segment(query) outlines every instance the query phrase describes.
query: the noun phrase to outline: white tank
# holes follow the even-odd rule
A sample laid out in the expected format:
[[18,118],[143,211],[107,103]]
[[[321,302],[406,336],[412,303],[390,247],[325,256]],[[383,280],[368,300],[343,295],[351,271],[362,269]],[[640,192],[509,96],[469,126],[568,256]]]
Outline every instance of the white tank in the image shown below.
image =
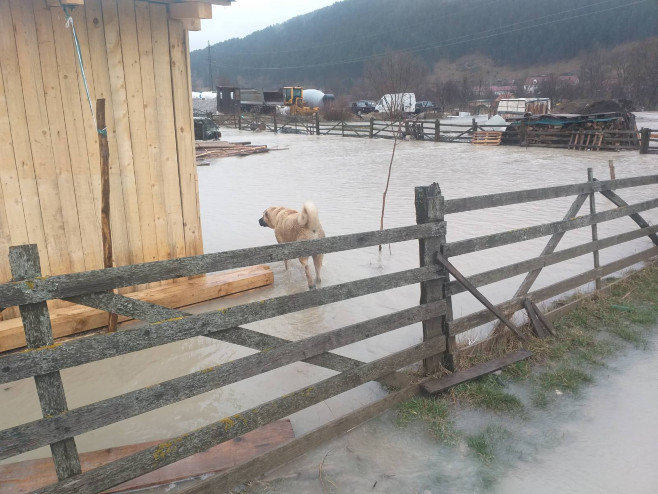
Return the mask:
[[323,99],[326,94],[321,91],[316,89],[304,89],[303,94],[303,100],[305,104],[311,107],[319,107],[323,105]]

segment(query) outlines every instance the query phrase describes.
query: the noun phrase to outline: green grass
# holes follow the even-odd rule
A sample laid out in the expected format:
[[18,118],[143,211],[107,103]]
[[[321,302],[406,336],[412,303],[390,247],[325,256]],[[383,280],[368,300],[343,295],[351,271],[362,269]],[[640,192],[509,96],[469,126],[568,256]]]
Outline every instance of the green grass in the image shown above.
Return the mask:
[[416,397],[398,405],[396,412],[396,422],[398,426],[404,426],[412,421],[421,420],[428,424],[430,430],[438,441],[453,444],[457,442],[459,435],[450,416],[449,405],[445,400],[432,398],[420,397]]
[[473,381],[459,385],[452,390],[452,396],[462,403],[466,403],[474,407],[499,412],[518,413],[524,411],[524,406],[520,399],[513,395],[504,391],[503,379],[495,375],[488,375]]
[[469,448],[470,452],[486,463],[490,462],[495,459],[496,453],[500,448],[501,445],[512,438],[512,433],[503,427],[496,425],[490,424],[480,433],[475,435],[471,435],[466,438],[466,442]]
[[[505,459],[499,453],[510,447],[514,438],[511,432],[492,423],[479,433],[469,434],[458,429],[451,417],[457,408],[473,408],[525,418],[533,411],[553,406],[567,396],[577,397],[593,381],[596,371],[605,366],[609,358],[629,348],[649,348],[649,332],[653,331],[658,320],[658,267],[652,266],[629,279],[614,285],[607,296],[589,300],[554,323],[557,336],[545,339],[531,338],[526,347],[534,353],[531,358],[508,366],[498,375],[489,375],[457,386],[440,398],[415,398],[398,406],[397,422],[401,427],[416,419],[425,422],[438,440],[454,445],[459,445],[484,463],[481,474],[483,483],[495,484],[495,477],[492,473]],[[460,367],[464,368],[502,356],[522,347],[520,342],[512,337],[495,344],[485,352],[460,357]],[[525,386],[529,394],[526,404],[506,388],[511,382]]]

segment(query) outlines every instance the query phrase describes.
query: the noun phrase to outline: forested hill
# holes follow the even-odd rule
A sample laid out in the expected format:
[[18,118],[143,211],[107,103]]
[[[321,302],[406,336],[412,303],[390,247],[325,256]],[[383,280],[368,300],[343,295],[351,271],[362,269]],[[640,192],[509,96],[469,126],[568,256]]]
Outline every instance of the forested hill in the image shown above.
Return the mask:
[[[440,59],[453,59],[464,55],[478,53],[491,57],[496,64],[520,67],[569,59],[580,53],[603,47],[608,47],[658,34],[658,0],[346,0],[254,33],[242,39],[231,39],[211,47],[214,81],[238,83],[243,86],[268,87],[295,84],[317,87],[348,87],[361,76],[364,64],[387,51],[406,50],[424,59],[430,66]],[[208,50],[196,50],[191,56],[194,85],[208,85]],[[224,15],[230,16],[230,8]]]

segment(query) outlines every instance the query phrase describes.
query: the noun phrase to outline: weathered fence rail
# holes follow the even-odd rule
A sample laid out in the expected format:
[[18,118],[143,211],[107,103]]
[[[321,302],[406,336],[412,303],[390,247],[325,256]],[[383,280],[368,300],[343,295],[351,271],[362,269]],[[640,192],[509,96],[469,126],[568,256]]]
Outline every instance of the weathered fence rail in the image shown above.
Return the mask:
[[[0,461],[50,444],[59,482],[37,492],[100,492],[255,429],[369,381],[381,379],[421,359],[428,374],[443,366],[454,368],[458,351],[456,335],[522,309],[531,302],[546,300],[658,255],[658,226],[651,226],[639,213],[658,207],[658,198],[629,204],[613,191],[658,183],[658,175],[597,182],[592,175],[585,183],[449,200],[444,198],[438,185],[416,188],[416,225],[309,241],[260,247],[58,276],[41,277],[36,246],[11,247],[10,260],[14,281],[0,285],[0,307],[20,306],[29,350],[0,356],[0,384],[34,377],[44,417],[0,431]],[[112,289],[322,253],[330,253],[418,239],[421,265],[415,268],[195,315],[114,294]],[[81,474],[74,437],[299,361],[331,369],[339,374],[129,456]],[[258,350],[255,354],[94,403],[69,410],[59,372],[64,369],[173,342],[200,335]],[[293,342],[247,329],[240,325],[411,284],[420,284],[420,301],[418,305]],[[446,240],[446,218],[450,214],[570,196],[577,197],[562,220],[540,225],[452,242]],[[127,330],[58,343],[53,342],[46,301],[58,298],[144,321],[145,325]],[[449,278],[447,258],[550,235],[548,244],[538,256],[470,276],[465,280]],[[529,291],[540,270],[548,266],[647,236],[655,245],[637,253],[592,269],[533,291]],[[416,393],[419,385],[413,384],[291,443],[284,456],[267,455],[259,470],[272,468],[289,459],[292,449],[299,453]],[[368,363],[334,354],[332,350],[417,323],[423,324],[423,342],[391,355]],[[526,273],[526,278],[512,298],[496,306],[497,317],[490,309],[453,319],[451,296]],[[592,237],[592,241],[554,252],[565,232],[628,216],[640,227],[605,238]],[[600,193],[617,208],[578,216],[580,208],[594,193]],[[219,483],[239,480],[235,472],[204,481]],[[242,475],[253,475],[254,467],[244,467]]]

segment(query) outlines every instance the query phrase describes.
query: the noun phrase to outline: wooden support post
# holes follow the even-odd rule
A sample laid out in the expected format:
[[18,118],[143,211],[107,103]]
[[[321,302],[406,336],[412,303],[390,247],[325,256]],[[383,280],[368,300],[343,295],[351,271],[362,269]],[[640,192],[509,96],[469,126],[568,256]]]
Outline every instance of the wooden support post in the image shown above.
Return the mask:
[[472,132],[474,133],[476,132],[478,127],[476,122],[475,118],[472,118]]
[[[20,306],[20,310],[28,348],[33,349],[53,345],[54,341],[48,308],[46,302],[40,302]],[[56,371],[34,377],[43,416],[48,417],[59,415],[68,411],[63,385],[60,372]],[[10,247],[9,258],[13,280],[18,281],[40,277],[41,269],[37,244]],[[80,463],[74,438],[67,438],[50,445],[58,479],[62,480],[81,473]]]
[[615,175],[615,171],[614,164],[613,160],[609,160],[609,164],[610,176],[611,180],[615,180],[616,179]]
[[[98,99],[96,103],[96,112],[100,159],[101,195],[101,229],[103,252],[104,268],[109,268],[113,267],[113,252],[110,217],[110,188],[109,165],[109,150],[106,125],[105,112],[105,99]],[[116,332],[118,315],[110,313],[108,321],[108,332]]]
[[[590,194],[590,212],[592,215],[596,214],[595,192]],[[591,224],[592,236],[592,241],[598,241],[598,224]],[[599,250],[595,250],[593,253],[594,268],[597,269],[600,265],[599,254]],[[593,168],[588,168],[588,182],[594,182],[593,172]],[[602,285],[601,284],[601,279],[596,277],[595,284],[596,290],[600,290]]]
[[370,120],[369,134],[369,138],[373,138],[374,136],[374,117],[371,117]]
[[440,140],[440,120],[438,119],[435,120],[434,131],[435,129],[434,140],[435,142],[439,142]]
[[319,113],[317,112],[313,115],[315,115],[315,125],[316,135],[320,135],[320,122]]
[[242,116],[240,113],[237,117],[237,124],[238,130],[242,130]]
[[642,128],[640,134],[641,132],[640,154],[648,154],[649,150],[649,145],[651,133],[651,129],[646,128]]
[[276,111],[274,111],[273,116],[273,130],[276,134],[278,131],[278,129],[276,115]]
[[342,137],[346,136],[345,135],[345,121],[341,121],[341,129]]
[[415,188],[415,204],[417,225],[432,222],[442,223],[442,227],[438,236],[419,240],[420,266],[437,265],[442,278],[421,283],[421,291],[420,304],[446,299],[446,311],[445,315],[423,321],[423,337],[424,341],[440,337],[446,337],[446,349],[442,359],[439,354],[424,360],[424,367],[427,374],[437,373],[442,365],[453,372],[456,368],[457,356],[457,345],[455,337],[449,335],[448,322],[452,320],[452,309],[451,298],[445,296],[449,279],[449,275],[447,269],[439,264],[436,257],[437,252],[442,254],[446,243],[446,238],[444,216],[444,200],[438,183],[434,183],[429,186],[420,186]]

